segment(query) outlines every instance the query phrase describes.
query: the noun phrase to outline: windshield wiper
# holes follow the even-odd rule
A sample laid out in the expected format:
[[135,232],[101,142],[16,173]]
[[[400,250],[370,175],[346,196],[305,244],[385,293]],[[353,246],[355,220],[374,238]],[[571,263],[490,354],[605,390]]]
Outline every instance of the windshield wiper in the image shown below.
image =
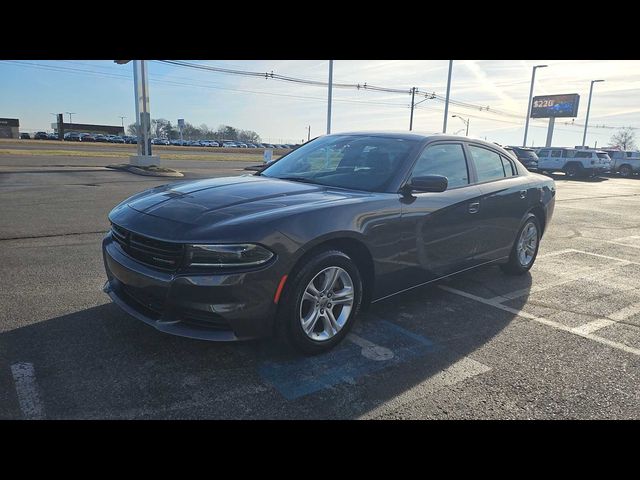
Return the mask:
[[315,184],[319,184],[319,183],[310,179],[302,177],[275,177],[284,180],[295,181],[303,183]]

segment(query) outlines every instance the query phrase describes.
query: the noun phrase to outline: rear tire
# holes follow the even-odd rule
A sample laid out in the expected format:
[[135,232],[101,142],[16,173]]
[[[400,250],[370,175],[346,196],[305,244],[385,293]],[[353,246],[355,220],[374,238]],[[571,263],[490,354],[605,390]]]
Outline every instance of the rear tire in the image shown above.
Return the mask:
[[327,352],[341,342],[352,327],[361,306],[363,291],[361,275],[355,263],[343,252],[336,250],[325,250],[318,253],[306,261],[303,267],[293,274],[291,280],[287,282],[284,293],[281,299],[278,321],[282,338],[293,348],[308,355],[314,355]]
[[570,178],[576,178],[580,176],[580,170],[576,164],[569,164],[564,168],[564,172],[567,177]]
[[619,171],[620,176],[627,178],[631,176],[633,172],[632,167],[628,165],[624,165],[620,166]]
[[517,234],[507,263],[500,266],[506,274],[513,275],[522,275],[529,271],[533,265],[537,256],[541,235],[540,224],[537,218],[534,214],[529,214],[523,223]]

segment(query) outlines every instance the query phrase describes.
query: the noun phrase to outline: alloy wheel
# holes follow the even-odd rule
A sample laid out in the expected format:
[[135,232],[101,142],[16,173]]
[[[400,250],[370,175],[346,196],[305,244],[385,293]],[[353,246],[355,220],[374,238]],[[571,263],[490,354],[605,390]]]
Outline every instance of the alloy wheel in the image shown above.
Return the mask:
[[354,303],[354,285],[352,279],[345,269],[335,266],[331,266],[317,273],[305,288],[300,306],[299,317],[302,329],[309,338],[316,341],[326,341],[333,337],[344,327],[351,313]]

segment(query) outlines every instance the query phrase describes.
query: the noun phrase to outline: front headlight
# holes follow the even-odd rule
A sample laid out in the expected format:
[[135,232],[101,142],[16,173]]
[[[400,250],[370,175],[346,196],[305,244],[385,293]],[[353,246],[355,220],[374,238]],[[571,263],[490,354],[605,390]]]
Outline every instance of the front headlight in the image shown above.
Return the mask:
[[259,245],[253,244],[226,244],[214,245],[198,244],[196,245],[188,245],[187,250],[187,254],[188,264],[192,266],[221,267],[234,267],[255,266],[263,264],[269,261],[275,255],[271,251]]

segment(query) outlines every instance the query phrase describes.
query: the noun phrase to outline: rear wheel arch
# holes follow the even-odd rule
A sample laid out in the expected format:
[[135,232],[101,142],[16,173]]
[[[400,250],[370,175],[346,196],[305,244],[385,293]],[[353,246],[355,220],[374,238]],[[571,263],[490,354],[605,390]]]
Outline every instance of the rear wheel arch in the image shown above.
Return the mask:
[[540,233],[542,237],[543,232],[544,233],[546,225],[546,213],[544,208],[542,204],[537,204],[529,209],[525,216],[525,220],[528,214],[532,214],[536,216],[538,220],[540,228]]

